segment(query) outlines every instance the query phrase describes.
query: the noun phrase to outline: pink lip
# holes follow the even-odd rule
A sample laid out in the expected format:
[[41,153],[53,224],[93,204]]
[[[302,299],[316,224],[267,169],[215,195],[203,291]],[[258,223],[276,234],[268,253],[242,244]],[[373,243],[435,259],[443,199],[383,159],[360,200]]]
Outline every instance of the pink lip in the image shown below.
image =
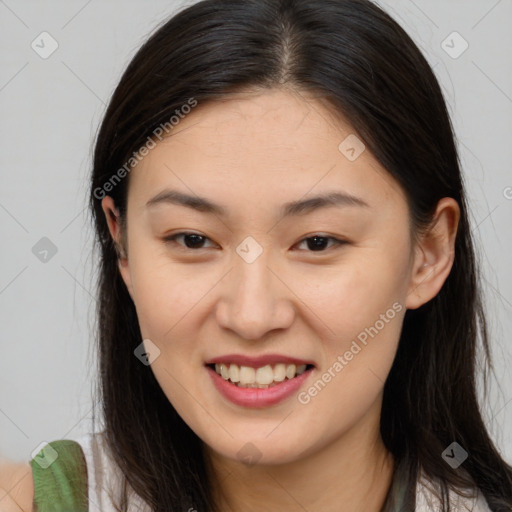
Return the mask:
[[216,388],[224,397],[239,406],[255,408],[261,408],[270,406],[278,403],[289,397],[296,392],[310,375],[313,369],[313,367],[292,379],[287,380],[268,388],[245,388],[239,387],[221,377],[210,366],[205,367],[209,373]]
[[240,354],[229,354],[213,358],[205,362],[206,365],[217,364],[215,363],[235,364],[239,366],[244,366],[256,368],[262,367],[266,365],[272,365],[280,363],[289,364],[294,364],[298,366],[303,364],[308,365],[314,365],[313,361],[309,361],[291,357],[281,354],[268,354],[255,357],[252,357]]

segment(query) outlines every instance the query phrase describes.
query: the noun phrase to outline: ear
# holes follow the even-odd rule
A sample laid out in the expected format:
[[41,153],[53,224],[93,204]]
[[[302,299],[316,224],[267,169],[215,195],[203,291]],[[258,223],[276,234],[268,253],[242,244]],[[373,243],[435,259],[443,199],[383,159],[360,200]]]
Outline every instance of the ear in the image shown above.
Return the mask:
[[101,205],[106,217],[107,224],[117,250],[118,256],[118,267],[121,275],[130,295],[133,300],[131,277],[127,252],[127,248],[125,245],[125,241],[122,236],[119,211],[115,206],[113,199],[109,196],[105,196],[102,200]]
[[417,309],[437,295],[441,289],[451,270],[453,264],[455,251],[455,242],[460,215],[460,209],[456,200],[450,197],[445,197],[439,201],[431,224],[427,232],[421,236],[416,246],[412,265],[408,292],[405,303],[407,309]]

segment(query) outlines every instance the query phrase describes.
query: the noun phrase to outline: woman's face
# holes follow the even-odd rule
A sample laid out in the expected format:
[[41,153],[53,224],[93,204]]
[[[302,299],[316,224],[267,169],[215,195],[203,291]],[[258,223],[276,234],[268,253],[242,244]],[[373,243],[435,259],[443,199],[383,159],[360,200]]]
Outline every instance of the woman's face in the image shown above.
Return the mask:
[[[150,354],[150,367],[172,405],[198,436],[218,454],[231,459],[273,464],[295,461],[347,436],[366,431],[361,426],[378,424],[383,386],[394,358],[403,319],[413,287],[410,276],[414,260],[406,198],[396,182],[360,144],[349,124],[335,123],[327,108],[310,97],[274,90],[198,106],[130,172],[127,214],[127,257],[119,266],[136,308],[145,347]],[[148,202],[165,190],[192,197],[187,205],[176,200]],[[242,387],[230,380],[261,383],[262,388]],[[206,364],[213,361],[223,365],[224,378]],[[102,203],[106,213],[113,204],[108,196]],[[328,201],[314,198],[336,194],[337,200]],[[360,199],[349,202],[347,194]],[[217,206],[206,207],[202,200]]]

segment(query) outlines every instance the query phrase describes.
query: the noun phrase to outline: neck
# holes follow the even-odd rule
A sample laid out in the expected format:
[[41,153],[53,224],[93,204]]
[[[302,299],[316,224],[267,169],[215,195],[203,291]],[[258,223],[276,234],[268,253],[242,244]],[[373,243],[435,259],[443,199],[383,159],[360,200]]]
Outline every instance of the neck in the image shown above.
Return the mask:
[[259,465],[247,466],[238,461],[226,458],[208,448],[209,469],[215,502],[221,512],[260,512],[264,503],[266,510],[286,510],[292,512],[308,510],[321,510],[325,512],[381,512],[391,484],[394,466],[393,456],[386,450],[381,438],[379,427],[381,400],[376,405],[356,424],[340,436],[313,453],[286,464],[278,465]]

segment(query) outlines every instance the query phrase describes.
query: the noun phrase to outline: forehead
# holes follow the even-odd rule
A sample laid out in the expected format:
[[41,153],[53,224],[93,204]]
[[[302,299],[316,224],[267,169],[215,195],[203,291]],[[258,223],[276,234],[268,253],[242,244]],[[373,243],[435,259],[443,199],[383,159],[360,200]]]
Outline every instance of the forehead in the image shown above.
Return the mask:
[[164,187],[179,188],[184,192],[205,196],[224,196],[226,204],[237,196],[242,195],[259,203],[272,196],[277,202],[284,202],[332,188],[368,198],[368,202],[376,203],[392,199],[404,200],[402,191],[390,174],[382,167],[368,150],[364,149],[356,159],[346,157],[346,144],[354,146],[358,153],[364,148],[348,122],[324,102],[304,93],[280,90],[268,90],[234,95],[222,100],[198,105],[175,125],[170,135],[160,142],[138,163],[130,174],[129,195],[139,203],[152,197]]
[[[166,142],[179,142],[185,140],[189,143],[197,142],[201,144],[201,150],[214,149],[217,157],[254,149],[286,148],[299,152],[298,142],[314,141],[317,137],[325,137],[327,133],[335,140],[353,131],[347,121],[323,104],[321,98],[316,98],[309,94],[292,90],[268,89],[269,90],[236,93],[224,99],[200,104],[174,127]],[[277,156],[273,152],[271,157]]]

